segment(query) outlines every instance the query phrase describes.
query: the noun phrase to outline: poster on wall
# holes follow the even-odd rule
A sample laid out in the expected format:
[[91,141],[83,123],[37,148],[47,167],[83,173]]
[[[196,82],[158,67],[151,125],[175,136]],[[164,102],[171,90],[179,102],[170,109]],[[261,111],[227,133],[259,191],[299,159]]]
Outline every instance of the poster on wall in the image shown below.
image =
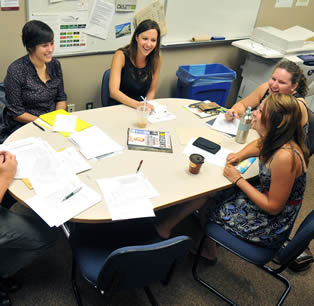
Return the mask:
[[87,23],[88,18],[87,13],[79,12],[71,15],[67,14],[51,15],[33,14],[33,19],[41,20],[46,23],[53,29],[54,35],[55,55],[60,54],[78,52],[83,51],[87,48],[87,43],[85,31]]
[[15,10],[19,10],[19,0],[0,0],[1,10],[4,11]]

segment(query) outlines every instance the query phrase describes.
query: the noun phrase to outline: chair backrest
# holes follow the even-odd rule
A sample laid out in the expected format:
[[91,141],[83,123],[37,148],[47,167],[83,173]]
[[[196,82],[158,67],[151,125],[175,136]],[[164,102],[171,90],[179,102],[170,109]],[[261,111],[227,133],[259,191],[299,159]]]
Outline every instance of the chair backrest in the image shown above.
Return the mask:
[[314,209],[304,220],[299,227],[296,233],[293,238],[286,246],[286,247],[281,250],[278,255],[278,259],[281,264],[287,264],[291,259],[295,259],[299,254],[303,252],[308,245],[314,238]]
[[99,275],[97,283],[98,289],[103,290],[110,289],[113,284],[117,284],[118,289],[140,288],[157,281],[166,281],[174,266],[177,261],[185,257],[192,245],[192,241],[190,237],[186,236],[179,236],[164,241],[146,245],[123,247],[112,252],[104,263],[103,267]]
[[7,104],[7,99],[6,101],[5,93],[4,84],[2,83],[0,83],[0,125],[2,125],[3,121],[3,113],[5,108]]
[[103,77],[101,91],[101,100],[102,104],[104,107],[109,106],[108,101],[110,97],[109,87],[110,69],[109,69],[105,71]]

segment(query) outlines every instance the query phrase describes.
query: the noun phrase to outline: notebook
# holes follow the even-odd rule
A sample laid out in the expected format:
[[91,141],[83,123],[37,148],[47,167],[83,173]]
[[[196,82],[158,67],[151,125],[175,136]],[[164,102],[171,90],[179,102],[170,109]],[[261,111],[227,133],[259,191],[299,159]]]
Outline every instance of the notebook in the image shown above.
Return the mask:
[[[44,121],[53,127],[56,117],[56,115],[60,114],[63,115],[72,115],[72,114],[62,109],[54,111],[38,116]],[[91,126],[90,124],[84,121],[79,118],[77,118],[75,132],[81,131]],[[66,137],[70,136],[71,133],[69,132],[59,132]]]

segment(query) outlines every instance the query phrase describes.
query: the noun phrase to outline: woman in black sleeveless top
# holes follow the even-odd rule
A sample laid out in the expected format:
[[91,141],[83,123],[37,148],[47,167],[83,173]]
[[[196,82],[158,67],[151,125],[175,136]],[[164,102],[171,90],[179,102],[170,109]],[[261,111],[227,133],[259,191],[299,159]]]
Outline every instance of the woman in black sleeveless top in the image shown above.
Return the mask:
[[[140,23],[135,30],[130,44],[123,48],[117,50],[114,55],[112,61],[109,84],[110,96],[109,105],[116,105],[121,103],[134,108],[138,107],[143,97],[148,101],[154,98],[155,96],[160,71],[161,59],[159,52],[160,46],[160,30],[158,24],[154,21],[148,19]],[[153,111],[153,106],[148,103],[148,105]]]

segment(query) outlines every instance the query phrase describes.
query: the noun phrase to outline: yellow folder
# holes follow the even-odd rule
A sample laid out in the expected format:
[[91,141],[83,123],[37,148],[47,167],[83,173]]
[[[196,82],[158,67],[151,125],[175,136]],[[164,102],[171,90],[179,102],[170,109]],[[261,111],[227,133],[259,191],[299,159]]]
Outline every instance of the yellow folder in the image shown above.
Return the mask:
[[[72,115],[72,114],[62,109],[54,111],[44,114],[40,115],[39,117],[44,121],[53,127],[56,117],[56,115],[60,114],[63,115]],[[79,118],[77,118],[75,131],[81,131],[91,126],[90,124],[84,121]],[[70,136],[71,133],[69,132],[59,132],[66,137]]]

